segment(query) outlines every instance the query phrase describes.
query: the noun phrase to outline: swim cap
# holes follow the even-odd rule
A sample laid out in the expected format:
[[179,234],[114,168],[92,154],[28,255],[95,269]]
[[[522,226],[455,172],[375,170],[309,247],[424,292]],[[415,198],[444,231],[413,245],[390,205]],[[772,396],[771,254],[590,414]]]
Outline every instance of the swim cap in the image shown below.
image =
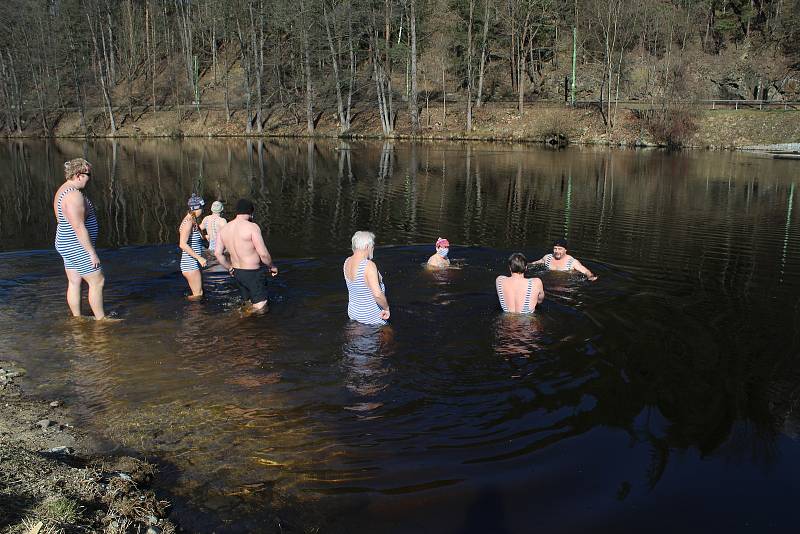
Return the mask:
[[439,237],[436,242],[435,245],[436,249],[441,247],[445,248],[449,248],[450,245],[449,241],[445,238]]
[[567,250],[568,246],[566,239],[562,238],[557,238],[553,243],[553,247],[559,246]]
[[211,211],[214,213],[219,213],[223,211],[224,207],[221,201],[214,201],[211,207]]
[[188,208],[193,211],[202,208],[205,204],[204,200],[200,197],[197,194],[193,193],[187,202]]

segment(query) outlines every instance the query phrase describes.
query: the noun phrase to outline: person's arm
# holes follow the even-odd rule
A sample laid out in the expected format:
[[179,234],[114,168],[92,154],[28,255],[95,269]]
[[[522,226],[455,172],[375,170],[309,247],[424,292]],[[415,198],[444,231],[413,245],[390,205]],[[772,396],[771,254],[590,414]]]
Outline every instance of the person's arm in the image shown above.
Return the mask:
[[530,262],[526,265],[529,266],[536,265],[540,264],[543,264],[545,261],[546,256],[545,256],[540,259],[532,262]]
[[537,304],[541,304],[544,299],[545,295],[543,287],[543,284],[539,278],[534,278],[534,283],[535,288],[534,288],[537,293]]
[[91,238],[85,225],[85,203],[83,195],[78,191],[67,194],[62,201],[62,210],[67,220],[71,226],[79,242],[89,254],[91,259],[92,265],[96,270],[100,265],[100,261],[95,249],[91,242]]
[[376,302],[381,309],[380,315],[381,319],[385,320],[389,319],[390,315],[388,300],[380,288],[378,271],[374,262],[368,260],[364,273],[365,281],[373,296]]
[[573,263],[573,268],[579,272],[585,275],[589,281],[594,281],[598,278],[590,270],[581,264],[576,258]]
[[214,255],[221,266],[227,270],[231,275],[233,269],[231,264],[227,260],[224,254],[225,247],[224,240],[222,233],[218,229],[215,245]]
[[255,249],[261,260],[269,269],[272,276],[276,276],[278,273],[278,269],[274,265],[270,254],[266,246],[259,226],[254,223],[255,229],[252,233],[251,239]]
[[180,226],[179,239],[179,245],[180,249],[196,260],[203,267],[205,267],[207,263],[206,259],[194,252],[188,243],[192,228],[192,225],[185,220]]

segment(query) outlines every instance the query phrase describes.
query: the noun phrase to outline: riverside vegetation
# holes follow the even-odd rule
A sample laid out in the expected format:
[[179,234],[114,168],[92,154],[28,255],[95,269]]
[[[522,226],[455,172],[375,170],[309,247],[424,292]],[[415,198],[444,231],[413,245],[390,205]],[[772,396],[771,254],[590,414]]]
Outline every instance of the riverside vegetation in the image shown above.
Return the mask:
[[[539,140],[560,138],[583,142],[726,146],[800,140],[795,111],[760,113],[757,118],[728,111],[709,111],[690,104],[704,99],[755,100],[774,103],[797,100],[800,89],[800,0],[643,0],[390,0],[363,2],[348,0],[241,0],[226,2],[195,0],[47,1],[9,0],[0,7],[0,19],[8,30],[0,38],[0,129],[9,136],[247,135],[308,135],[511,139]],[[576,101],[593,103],[585,109],[558,109],[574,95]],[[572,76],[573,41],[577,76]]]

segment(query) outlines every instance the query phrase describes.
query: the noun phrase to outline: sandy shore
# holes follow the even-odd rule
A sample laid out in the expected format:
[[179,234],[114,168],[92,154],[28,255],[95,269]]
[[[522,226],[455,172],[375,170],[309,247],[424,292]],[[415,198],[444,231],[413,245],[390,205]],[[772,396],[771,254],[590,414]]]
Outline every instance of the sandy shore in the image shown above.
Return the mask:
[[129,456],[106,457],[93,455],[87,437],[74,425],[69,410],[59,399],[38,399],[25,394],[17,382],[27,372],[16,363],[0,360],[0,533],[89,532],[166,534],[177,532],[176,526],[166,517],[170,503],[159,499],[148,488],[158,470],[154,465]]

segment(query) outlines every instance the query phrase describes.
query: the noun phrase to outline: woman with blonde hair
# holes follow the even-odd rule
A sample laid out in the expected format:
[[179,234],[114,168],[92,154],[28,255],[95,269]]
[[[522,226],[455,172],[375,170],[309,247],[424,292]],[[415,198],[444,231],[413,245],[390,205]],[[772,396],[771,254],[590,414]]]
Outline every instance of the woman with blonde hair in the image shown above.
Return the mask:
[[343,269],[349,297],[348,312],[350,319],[362,323],[374,325],[385,325],[390,316],[389,305],[385,295],[385,287],[376,265],[373,260],[375,234],[365,231],[358,231],[353,235],[351,242],[353,254],[344,261]]
[[76,158],[64,163],[65,183],[60,186],[54,195],[53,208],[58,223],[55,241],[55,248],[62,257],[68,282],[66,297],[68,305],[73,316],[77,317],[81,316],[81,287],[84,280],[88,285],[88,300],[96,321],[104,319],[103,292],[105,280],[95,246],[99,231],[99,227],[93,203],[81,193],[91,178],[91,164],[83,158]]
[[201,216],[205,202],[202,198],[193,193],[187,202],[188,210],[179,227],[179,246],[182,251],[180,266],[182,274],[187,281],[191,291],[190,300],[196,300],[201,298],[203,294],[201,267],[206,267],[207,261],[202,255],[202,238],[197,219]]

